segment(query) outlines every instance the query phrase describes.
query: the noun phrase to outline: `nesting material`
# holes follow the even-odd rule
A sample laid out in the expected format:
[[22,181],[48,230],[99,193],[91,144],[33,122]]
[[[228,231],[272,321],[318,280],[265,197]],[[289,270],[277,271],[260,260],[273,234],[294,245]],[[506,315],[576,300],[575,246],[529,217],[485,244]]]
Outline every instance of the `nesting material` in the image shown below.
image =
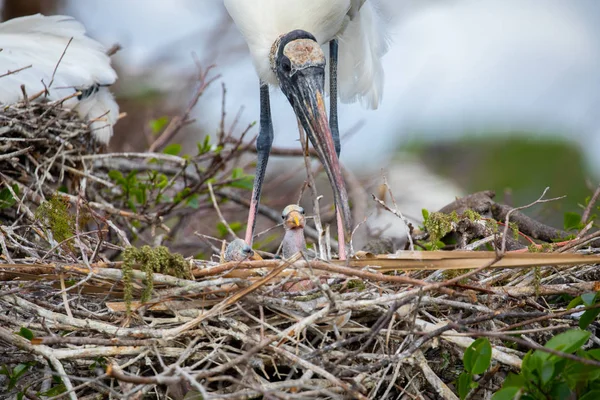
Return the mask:
[[[53,389],[71,398],[151,396],[155,398],[279,398],[398,398],[407,393],[416,398],[457,398],[454,383],[463,369],[463,351],[478,337],[487,335],[493,345],[492,364],[495,372],[481,377],[479,392],[472,398],[486,398],[501,385],[509,371],[518,371],[528,347],[522,343],[543,344],[556,334],[578,326],[577,310],[566,310],[569,298],[600,290],[599,256],[574,253],[555,254],[448,252],[410,252],[391,256],[366,253],[364,258],[342,262],[306,261],[299,252],[286,259],[227,262],[184,258],[160,246],[129,247],[129,240],[150,242],[171,233],[176,239],[164,243],[174,246],[187,235],[176,236],[179,225],[165,222],[175,214],[189,220],[193,214],[193,202],[160,202],[151,190],[146,207],[127,208],[128,201],[112,170],[125,175],[145,168],[164,173],[168,184],[160,194],[174,198],[186,188],[199,195],[194,201],[205,206],[203,217],[215,216],[205,184],[211,178],[215,196],[235,198],[222,189],[233,178],[229,166],[244,149],[228,135],[219,136],[214,148],[206,145],[203,153],[189,157],[156,153],[89,155],[89,129],[76,115],[51,104],[18,104],[3,108],[0,118],[0,202],[0,365],[12,371],[21,363],[28,371],[14,385],[0,373],[0,393],[43,392]],[[510,334],[520,333],[521,342],[512,345]]]

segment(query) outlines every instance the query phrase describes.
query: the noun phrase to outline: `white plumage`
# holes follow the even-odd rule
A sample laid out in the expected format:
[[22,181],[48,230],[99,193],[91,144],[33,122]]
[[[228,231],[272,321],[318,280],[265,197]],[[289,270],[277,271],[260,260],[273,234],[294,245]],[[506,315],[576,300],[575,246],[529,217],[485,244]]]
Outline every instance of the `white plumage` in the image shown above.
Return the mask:
[[47,86],[49,94],[43,99],[50,100],[64,99],[78,90],[85,92],[79,101],[76,96],[68,100],[63,105],[77,110],[80,115],[90,121],[94,136],[99,142],[108,143],[119,114],[119,108],[107,86],[113,84],[118,77],[110,64],[110,59],[103,45],[87,36],[83,25],[70,16],[45,16],[38,14],[9,20],[0,24],[0,75],[31,65],[31,67],[16,73],[0,77],[0,103],[9,104],[20,101],[23,96],[20,86],[24,85],[29,96],[42,91]]
[[314,35],[318,43],[323,46],[333,39],[339,39],[339,49],[338,82],[340,99],[344,102],[353,102],[359,99],[366,107],[377,108],[381,100],[383,88],[383,71],[380,58],[386,53],[388,47],[382,23],[373,0],[223,0],[227,10],[246,39],[257,73],[262,80],[272,85],[278,85],[277,79],[270,67],[269,56],[273,44],[279,36],[296,29],[307,31]]

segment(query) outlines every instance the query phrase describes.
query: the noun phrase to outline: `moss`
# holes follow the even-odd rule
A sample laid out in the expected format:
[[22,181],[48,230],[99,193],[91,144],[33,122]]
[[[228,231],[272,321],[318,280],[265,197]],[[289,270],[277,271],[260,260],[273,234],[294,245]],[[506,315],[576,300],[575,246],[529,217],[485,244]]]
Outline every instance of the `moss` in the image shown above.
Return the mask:
[[541,252],[545,253],[549,253],[553,251],[554,249],[552,245],[553,244],[547,243],[543,243],[541,248]]
[[127,315],[131,314],[131,302],[133,298],[132,275],[134,265],[139,265],[140,270],[146,273],[145,286],[141,298],[141,302],[145,302],[150,299],[153,289],[153,274],[157,273],[171,275],[180,278],[192,278],[188,265],[182,255],[177,253],[173,254],[164,246],[159,246],[155,248],[145,245],[140,248],[128,247],[123,254],[123,266],[124,300],[126,304]]
[[470,220],[471,221],[478,221],[482,219],[482,216],[478,213],[471,209],[467,209],[462,215],[463,218],[466,218]]
[[[467,273],[471,270],[468,269],[457,269],[453,270],[444,270],[442,274],[445,280],[450,280]],[[458,282],[460,283],[467,283],[468,281],[468,277],[467,279],[463,279]]]
[[[75,216],[69,212],[70,202],[64,197],[57,194],[50,198],[50,200],[43,202],[37,209],[35,213],[36,219],[43,223],[52,233],[55,240],[60,243],[65,241],[75,235]],[[66,243],[67,246],[72,250],[72,243]]]
[[517,241],[518,241],[519,237],[519,228],[517,223],[515,222],[509,222],[509,230],[510,228],[513,234],[513,239]]
[[349,280],[346,285],[347,288],[351,290],[354,289],[356,289],[358,291],[362,291],[366,289],[366,285],[364,281],[355,279],[351,280]]
[[430,242],[434,244],[438,242],[453,230],[453,223],[458,223],[458,216],[454,210],[451,214],[447,214],[439,212],[430,213],[428,219],[424,222],[424,226],[430,236]]

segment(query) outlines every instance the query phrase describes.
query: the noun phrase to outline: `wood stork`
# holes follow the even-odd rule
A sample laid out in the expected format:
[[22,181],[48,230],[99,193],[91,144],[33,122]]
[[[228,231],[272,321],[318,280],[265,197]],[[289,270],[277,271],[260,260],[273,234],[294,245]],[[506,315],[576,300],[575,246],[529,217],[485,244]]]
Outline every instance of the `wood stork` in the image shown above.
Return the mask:
[[282,254],[283,258],[289,258],[299,251],[304,253],[306,250],[306,243],[304,234],[305,220],[305,212],[303,208],[295,204],[286,206],[282,213],[282,217],[285,234],[282,243]]
[[20,85],[24,85],[28,96],[47,90],[41,99],[50,100],[57,100],[65,98],[77,91],[82,93],[65,101],[64,106],[77,110],[81,117],[89,121],[94,137],[99,143],[107,144],[112,135],[113,127],[118,118],[119,108],[108,88],[118,77],[111,66],[110,59],[103,45],[87,36],[83,25],[70,16],[46,16],[37,14],[9,20],[0,24],[0,104],[11,104],[19,101],[24,97]]
[[251,249],[251,248],[243,239],[236,238],[228,244],[224,253],[224,261],[229,262],[233,261],[256,260],[260,260],[263,258]]
[[[346,244],[351,232],[351,217],[347,193],[339,165],[340,145],[337,112],[338,76],[339,80],[339,94],[342,101],[351,102],[359,99],[368,106],[376,108],[382,96],[383,74],[380,59],[387,49],[386,39],[372,0],[224,0],[225,6],[247,42],[260,82],[260,129],[257,141],[257,166],[245,240],[251,245],[253,237],[260,194],[273,138],[273,130],[270,112],[269,84],[279,86],[289,101],[300,123],[320,157],[332,186],[336,203],[340,259],[346,259]],[[324,102],[326,57],[321,46],[329,43],[329,70],[330,116],[328,121]],[[338,41],[341,48],[338,61]]]

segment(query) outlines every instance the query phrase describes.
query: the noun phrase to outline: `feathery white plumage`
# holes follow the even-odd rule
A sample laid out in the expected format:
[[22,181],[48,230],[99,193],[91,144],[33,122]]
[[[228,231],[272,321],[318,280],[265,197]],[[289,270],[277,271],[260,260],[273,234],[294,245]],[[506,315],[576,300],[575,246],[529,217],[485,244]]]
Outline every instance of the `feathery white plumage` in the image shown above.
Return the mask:
[[[52,82],[45,100],[55,100],[64,98],[79,90],[88,92],[79,101],[75,96],[65,102],[65,106],[76,109],[81,116],[88,119],[96,140],[103,143],[108,143],[119,114],[119,108],[112,95],[106,86],[113,84],[118,77],[110,64],[110,59],[103,45],[87,36],[83,25],[70,16],[46,16],[37,14],[7,21],[0,24],[0,75],[31,65],[31,67],[16,73],[0,77],[0,103],[8,104],[20,101],[23,97],[20,86],[24,84],[28,95],[40,92]],[[54,81],[52,79],[55,68]]]
[[318,43],[323,46],[333,39],[339,39],[338,83],[340,99],[345,102],[353,102],[359,99],[366,107],[377,108],[382,96],[383,86],[383,70],[381,64],[381,58],[387,50],[387,42],[383,28],[384,24],[379,19],[373,0],[239,0],[223,0],[227,10],[246,39],[257,73],[262,80],[272,85],[277,85],[277,79],[270,67],[269,56],[272,45],[280,35],[299,29],[309,32],[314,35]]

